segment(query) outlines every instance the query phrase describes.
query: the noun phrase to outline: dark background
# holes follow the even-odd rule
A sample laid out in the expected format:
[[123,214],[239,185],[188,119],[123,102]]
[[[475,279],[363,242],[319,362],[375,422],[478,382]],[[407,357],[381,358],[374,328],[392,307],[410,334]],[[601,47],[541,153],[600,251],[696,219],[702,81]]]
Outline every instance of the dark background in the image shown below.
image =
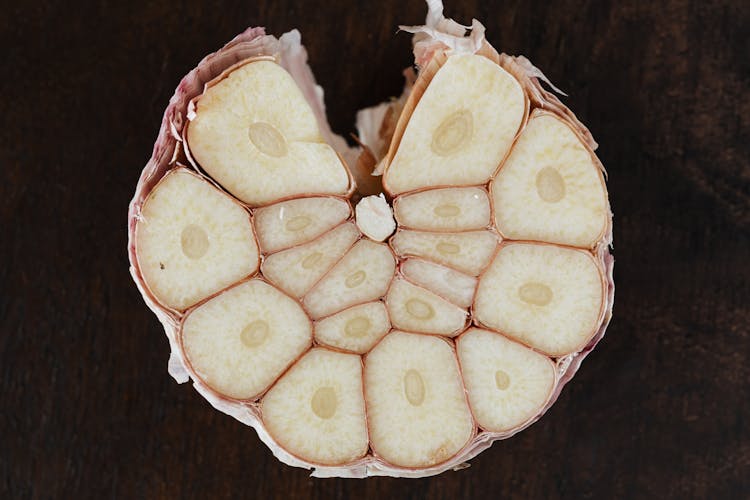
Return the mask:
[[158,322],[144,304],[127,272],[126,207],[154,142],[164,108],[180,78],[201,59],[250,25],[265,25],[273,35],[299,27],[319,82],[325,87],[333,129],[344,134],[353,130],[354,111],[401,92],[401,69],[411,64],[410,35],[395,32],[397,23],[421,24],[426,7],[418,0],[361,1],[269,1],[216,2],[2,2],[0,18],[0,428],[0,498],[594,498],[750,498],[750,311],[750,202],[750,9],[740,1],[452,1],[445,14],[469,24],[472,15],[486,24],[489,40],[504,52],[526,55],[572,96],[564,100],[592,130],[608,173],[610,197],[615,215],[616,294],[614,319],[606,336],[545,418],[520,435],[496,444],[471,462],[471,468],[429,479],[318,480],[278,462],[250,429],[211,408],[189,385],[177,385],[167,374],[168,343]]

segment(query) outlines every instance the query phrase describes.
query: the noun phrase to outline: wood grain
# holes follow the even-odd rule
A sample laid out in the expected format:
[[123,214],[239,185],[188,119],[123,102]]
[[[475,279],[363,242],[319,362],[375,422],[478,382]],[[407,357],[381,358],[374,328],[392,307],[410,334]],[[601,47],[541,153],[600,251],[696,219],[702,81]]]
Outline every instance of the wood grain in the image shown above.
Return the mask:
[[251,25],[264,25],[275,35],[294,27],[301,29],[315,73],[326,90],[332,125],[340,133],[352,132],[354,110],[399,93],[402,69],[411,63],[409,35],[396,33],[396,25],[421,23],[425,9],[421,1],[332,2],[266,0],[254,2],[78,2],[5,2],[1,18],[0,99],[0,240],[0,497],[5,498],[563,498],[750,498],[750,265],[750,99],[750,11],[744,1],[483,1],[451,2],[445,13],[467,24],[473,15],[485,23],[490,41],[505,52],[526,55],[572,96],[565,101],[592,130],[609,173],[609,191],[615,215],[616,295],[614,320],[607,335],[549,413],[527,431],[484,452],[465,470],[429,479],[313,480],[306,471],[281,465],[250,429],[214,410],[188,385],[178,386],[166,373],[168,344],[155,317],[147,310],[129,277],[126,250],[126,211],[140,171],[150,155],[164,107],[180,78],[203,56]]

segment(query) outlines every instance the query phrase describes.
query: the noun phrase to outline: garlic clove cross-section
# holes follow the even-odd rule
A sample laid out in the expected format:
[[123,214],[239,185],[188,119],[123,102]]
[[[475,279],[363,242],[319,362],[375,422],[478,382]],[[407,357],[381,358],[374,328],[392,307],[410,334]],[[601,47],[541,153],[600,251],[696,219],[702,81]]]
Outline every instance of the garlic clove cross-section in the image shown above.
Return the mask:
[[408,258],[401,264],[401,271],[405,278],[411,282],[428,290],[462,308],[468,308],[472,304],[477,284],[477,279],[447,267],[427,261],[415,258]]
[[549,358],[494,332],[471,327],[457,339],[457,352],[472,412],[480,426],[484,429],[495,432],[503,432],[518,427],[537,415],[539,408],[544,406],[550,397],[555,385],[555,366]]
[[358,355],[340,353],[321,348],[314,348],[307,353],[287,372],[261,400],[262,415],[269,432],[279,444],[291,453],[311,462],[332,465],[348,463],[364,456],[368,449],[368,438],[362,382],[362,361]]
[[314,337],[318,343],[343,350],[363,354],[369,351],[390,329],[391,325],[388,313],[384,304],[378,300],[354,306],[317,321],[314,326]]
[[390,250],[386,245],[364,239],[356,243],[342,259],[333,268],[303,299],[303,304],[313,319],[318,319],[359,303],[375,300],[384,295],[393,276],[395,269],[395,260]]
[[454,336],[461,332],[465,326],[468,314],[465,310],[451,303],[434,293],[410,283],[403,279],[395,279],[391,285],[386,298],[387,307],[394,327],[407,331]]
[[599,321],[604,291],[601,273],[591,254],[583,251],[549,245],[526,243],[511,243],[503,246],[479,281],[474,307],[475,318],[479,323],[552,356],[562,356],[582,349],[594,334]]
[[384,187],[393,195],[427,187],[481,185],[489,181],[509,149],[524,120],[526,111],[526,98],[518,81],[505,70],[485,57],[473,54],[451,56],[435,75],[419,101],[407,125],[395,156],[384,174]]
[[394,210],[396,218],[400,226],[415,229],[429,231],[466,231],[476,229],[484,229],[490,225],[490,203],[486,190],[482,188],[472,187],[468,188],[449,188],[429,190],[413,194],[398,197],[394,203]]
[[553,114],[535,111],[505,163],[491,184],[491,188],[495,210],[494,215],[498,229],[505,237],[517,240],[535,240],[589,248],[594,246],[606,229],[608,214],[606,195],[598,162],[585,146],[582,141],[567,124]]
[[366,357],[364,377],[371,445],[376,453],[392,464],[404,467],[422,467],[435,465],[448,459],[464,447],[474,433],[474,423],[466,401],[464,390],[454,352],[449,343],[437,337],[395,331],[383,339]]
[[321,235],[349,218],[351,211],[349,204],[340,198],[330,197],[311,197],[291,200],[264,207],[256,210],[254,220],[261,250],[265,253],[273,253],[287,248],[305,243]]
[[346,194],[349,189],[348,172],[334,150],[322,140],[314,113],[289,73],[272,60],[252,61],[235,68],[223,78],[207,88],[196,104],[195,113],[188,128],[187,139],[191,154],[202,168],[231,193],[250,206],[263,205],[295,195],[322,194]]
[[477,276],[486,267],[496,250],[499,239],[495,233],[490,231],[474,231],[455,233],[440,233],[405,230],[398,230],[392,239],[391,244],[396,254],[402,258],[413,256],[420,257],[457,270],[472,276]]
[[219,393],[236,399],[247,400],[260,394],[300,355],[311,345],[312,324],[298,303],[272,286],[260,280],[253,279],[227,290],[197,307],[188,314],[182,325],[182,341],[187,359],[195,372],[208,386]]
[[207,181],[185,169],[176,169],[167,174],[151,192],[145,201],[135,229],[138,261],[145,282],[158,301],[170,308],[183,310],[212,294],[253,273],[258,269],[259,255],[249,215],[239,204],[214,188]]

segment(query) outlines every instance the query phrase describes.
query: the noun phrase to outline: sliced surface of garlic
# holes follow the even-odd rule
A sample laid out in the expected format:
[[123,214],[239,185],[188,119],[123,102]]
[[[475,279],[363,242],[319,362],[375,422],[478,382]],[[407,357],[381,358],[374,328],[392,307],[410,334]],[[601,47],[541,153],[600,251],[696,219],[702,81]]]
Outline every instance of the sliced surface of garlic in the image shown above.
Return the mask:
[[424,39],[415,48],[422,71],[399,102],[397,116],[386,116],[390,143],[377,148],[381,192],[373,196],[373,181],[357,194],[345,158],[352,151],[336,151],[322,139],[332,134],[318,119],[323,102],[305,100],[317,95],[288,72],[291,58],[300,57],[299,40],[281,43],[272,37],[245,39],[218,52],[228,57],[201,67],[212,77],[198,85],[203,91],[174,101],[189,123],[171,125],[184,142],[174,142],[173,159],[190,161],[190,167],[159,157],[142,178],[131,209],[130,239],[133,274],[147,301],[163,321],[176,356],[211,404],[251,425],[284,462],[316,469],[316,474],[348,476],[385,475],[419,477],[454,468],[490,445],[530,425],[546,411],[607,327],[612,307],[611,217],[604,178],[587,130],[513,57],[497,53],[484,39],[480,23],[469,38],[448,28],[454,25],[433,12],[431,30],[448,29],[426,52]]

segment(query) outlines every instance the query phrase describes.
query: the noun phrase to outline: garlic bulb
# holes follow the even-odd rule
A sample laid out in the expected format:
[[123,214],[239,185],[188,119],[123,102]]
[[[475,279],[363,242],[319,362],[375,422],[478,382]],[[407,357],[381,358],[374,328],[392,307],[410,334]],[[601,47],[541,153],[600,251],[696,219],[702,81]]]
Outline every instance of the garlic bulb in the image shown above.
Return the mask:
[[426,26],[401,27],[413,34],[418,76],[406,70],[406,85],[401,98],[358,112],[359,145],[354,149],[332,132],[325,118],[322,90],[315,84],[298,31],[276,38],[255,27],[246,31],[203,61],[182,80],[166,111],[152,157],[144,169],[129,209],[129,255],[132,275],[145,300],[163,324],[171,346],[169,373],[180,383],[189,381],[214,407],[253,427],[281,462],[311,469],[316,477],[427,476],[458,468],[490,445],[528,427],[546,411],[605,332],[613,305],[612,220],[603,173],[591,134],[559,100],[539,83],[547,78],[525,58],[500,54],[484,39],[484,27],[474,19],[468,37],[464,27],[442,16],[442,1],[430,0]]

